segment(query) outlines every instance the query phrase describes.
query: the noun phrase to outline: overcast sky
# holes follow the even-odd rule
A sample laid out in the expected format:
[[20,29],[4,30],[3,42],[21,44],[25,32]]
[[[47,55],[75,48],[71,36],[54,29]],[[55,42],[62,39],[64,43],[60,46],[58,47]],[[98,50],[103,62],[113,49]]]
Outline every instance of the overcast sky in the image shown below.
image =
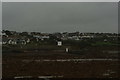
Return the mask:
[[54,2],[45,2],[47,3],[39,2],[3,2],[2,5],[2,23],[3,29],[19,31],[28,31],[47,32],[66,32],[64,31],[71,32],[79,31],[82,32],[118,32],[118,3],[116,2],[100,2],[84,2],[86,3],[81,2],[73,3],[74,2],[69,3],[63,2],[64,3]]

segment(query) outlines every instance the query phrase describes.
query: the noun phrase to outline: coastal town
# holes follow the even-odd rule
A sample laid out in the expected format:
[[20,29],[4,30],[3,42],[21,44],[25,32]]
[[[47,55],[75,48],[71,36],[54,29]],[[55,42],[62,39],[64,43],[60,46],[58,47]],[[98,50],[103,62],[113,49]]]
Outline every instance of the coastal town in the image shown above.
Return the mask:
[[86,33],[74,32],[70,33],[66,32],[61,33],[59,32],[53,33],[49,33],[33,32],[19,32],[13,31],[3,30],[2,33],[2,43],[3,45],[7,44],[11,44],[13,45],[22,44],[24,45],[34,42],[40,43],[41,42],[45,43],[44,42],[48,43],[47,42],[53,41],[53,44],[57,42],[58,41],[65,41],[70,40],[74,41],[72,40],[79,41],[89,41],[93,42],[94,41],[109,42],[117,42],[117,41],[120,36],[120,34],[114,33]]

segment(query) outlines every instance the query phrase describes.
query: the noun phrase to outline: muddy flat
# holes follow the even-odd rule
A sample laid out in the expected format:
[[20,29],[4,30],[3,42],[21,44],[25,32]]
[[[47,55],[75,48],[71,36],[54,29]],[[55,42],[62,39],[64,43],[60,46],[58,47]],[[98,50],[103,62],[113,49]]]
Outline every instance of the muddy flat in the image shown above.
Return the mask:
[[[115,52],[114,57],[113,54],[111,55],[107,55],[112,53],[108,53],[101,55],[102,53],[101,54],[96,52],[93,52],[82,54],[83,55],[64,53],[66,52],[51,52],[45,51],[43,52],[34,52],[16,53],[9,53],[3,54],[3,78],[8,78],[12,77],[16,78],[27,77],[37,77],[41,78],[44,77],[55,78],[59,77],[66,78],[116,78],[120,77],[118,74],[118,73],[120,69],[119,68],[118,69],[119,65],[118,63],[120,62],[117,57],[117,55]],[[113,57],[112,59],[112,55]]]

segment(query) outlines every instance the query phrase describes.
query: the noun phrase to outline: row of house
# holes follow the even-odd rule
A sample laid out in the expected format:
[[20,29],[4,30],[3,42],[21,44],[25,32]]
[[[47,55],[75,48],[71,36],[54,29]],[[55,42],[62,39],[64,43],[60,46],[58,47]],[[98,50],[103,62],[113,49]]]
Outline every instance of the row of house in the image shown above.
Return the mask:
[[89,38],[90,39],[95,37],[93,36],[68,36],[66,37],[64,36],[60,38],[63,40],[69,40],[67,39],[74,40],[81,40],[85,38]]
[[[11,35],[8,35],[5,33],[6,31],[3,31],[1,35],[2,35],[2,44],[24,44],[24,45],[30,42],[31,40],[32,42],[32,38],[36,39],[37,41],[42,40],[44,41],[46,39],[51,39],[51,36],[54,36],[60,40],[82,40],[86,38],[88,39],[92,39],[97,37],[101,37],[105,36],[109,38],[114,37],[118,36],[116,35],[118,34],[108,34],[100,33],[102,34],[96,33],[81,33],[77,32],[71,33],[66,32],[62,33],[50,33],[52,34],[48,33],[37,33],[39,32],[35,33],[36,32],[30,33],[24,32],[23,34],[13,31],[7,31],[7,34],[8,32],[12,34],[12,38]],[[107,41],[107,39],[104,39],[104,41]],[[30,36],[33,38],[28,37]]]
[[30,42],[30,39],[26,39],[14,38],[8,38],[4,37],[3,39],[2,37],[2,44],[10,44],[14,45],[19,44],[25,45]]

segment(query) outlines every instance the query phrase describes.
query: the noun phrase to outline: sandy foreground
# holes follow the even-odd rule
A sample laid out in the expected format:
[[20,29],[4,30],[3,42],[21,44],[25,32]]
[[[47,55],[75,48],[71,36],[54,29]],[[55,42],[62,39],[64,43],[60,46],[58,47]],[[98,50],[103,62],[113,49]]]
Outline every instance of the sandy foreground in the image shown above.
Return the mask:
[[[3,60],[2,77],[5,78],[35,78],[33,77],[42,78],[120,78],[120,77],[118,74],[118,73],[120,70],[118,62],[119,64],[120,60],[119,62],[118,58],[112,58],[111,55],[104,57],[97,57],[97,56],[101,56],[97,54],[96,55],[96,58],[95,55],[91,56],[92,54],[77,55],[65,53],[55,53],[55,52],[50,54],[49,52],[42,52],[41,54],[39,53],[34,53],[30,52],[32,53],[14,53],[4,54],[3,56]],[[105,56],[104,54],[103,56]]]

